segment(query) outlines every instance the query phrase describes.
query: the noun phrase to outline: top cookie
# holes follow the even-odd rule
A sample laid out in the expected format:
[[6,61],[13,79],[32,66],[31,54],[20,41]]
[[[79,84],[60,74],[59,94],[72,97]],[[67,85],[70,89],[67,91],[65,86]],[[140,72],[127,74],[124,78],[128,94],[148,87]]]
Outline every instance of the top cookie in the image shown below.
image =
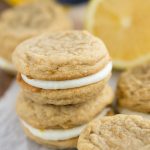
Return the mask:
[[13,61],[15,65],[19,72],[26,75],[31,78],[35,79],[52,80],[64,80],[80,78],[86,76],[93,74],[97,72],[103,68],[108,63],[110,59],[107,51],[105,46],[102,41],[85,31],[62,31],[55,33],[50,33],[43,35],[39,36],[24,42],[17,47],[13,55]]
[[69,20],[66,16],[62,8],[58,5],[48,0],[43,1],[39,1],[15,7],[7,10],[3,13],[1,14],[0,21],[0,45],[1,47],[0,56],[8,60],[9,61],[11,61],[11,54],[12,52],[16,47],[21,42],[40,33],[47,32],[51,32],[59,30],[69,29],[71,28],[71,24]]
[[105,117],[104,117],[99,120],[95,121],[88,125],[86,129],[81,134],[79,138],[78,145],[78,149],[81,150],[149,150],[150,148],[150,120],[143,119],[143,118],[139,116],[115,115],[117,116]]
[[118,84],[117,95],[118,99],[118,103],[121,107],[125,107],[130,109],[131,110],[132,110],[149,113],[150,111],[150,63],[146,63],[146,64],[141,65],[131,69],[123,73],[120,78]]

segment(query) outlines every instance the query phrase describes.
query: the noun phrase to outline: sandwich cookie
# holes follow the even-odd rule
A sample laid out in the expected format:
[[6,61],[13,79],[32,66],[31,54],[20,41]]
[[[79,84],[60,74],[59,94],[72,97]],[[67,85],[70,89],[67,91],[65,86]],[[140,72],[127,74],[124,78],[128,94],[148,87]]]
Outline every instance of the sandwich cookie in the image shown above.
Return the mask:
[[17,79],[21,86],[25,97],[40,104],[48,104],[61,105],[76,104],[84,102],[97,97],[106,84],[110,77],[112,68],[112,63],[109,55],[105,46],[102,41],[85,31],[61,31],[54,33],[41,35],[41,36],[33,38],[24,42],[18,46],[13,54],[13,61],[15,65],[19,72]]
[[118,84],[117,92],[118,106],[118,111],[123,114],[134,115],[140,115],[146,118],[150,119],[150,63],[146,63],[146,64],[141,65],[133,68],[123,73],[120,78]]
[[68,18],[66,17],[64,12],[62,8],[58,5],[54,3],[47,0],[43,2],[39,1],[30,3],[23,5],[21,5],[8,9],[1,14],[0,23],[0,44],[1,48],[0,55],[0,67],[6,71],[15,72],[15,69],[13,65],[12,67],[11,57],[12,53],[18,44],[19,44],[23,41],[29,38],[45,32],[51,32],[60,30],[71,29],[71,24]]
[[78,141],[78,150],[128,150],[149,150],[150,148],[150,120],[142,118],[141,116],[127,115],[118,115],[114,116],[107,116],[96,120],[92,122],[88,125],[87,126],[81,134]]
[[97,98],[91,101],[87,101],[86,103],[81,103],[81,104],[62,106],[50,105],[41,105],[34,102],[30,100],[26,99],[22,96],[22,93],[19,95],[16,108],[17,108],[17,113],[19,116],[24,129],[27,136],[38,143],[46,145],[50,147],[59,148],[69,148],[76,147],[77,139],[81,132],[85,127],[87,123],[94,119],[100,118],[109,114],[111,110],[110,106],[113,100],[113,94],[112,89],[108,86],[107,85]]

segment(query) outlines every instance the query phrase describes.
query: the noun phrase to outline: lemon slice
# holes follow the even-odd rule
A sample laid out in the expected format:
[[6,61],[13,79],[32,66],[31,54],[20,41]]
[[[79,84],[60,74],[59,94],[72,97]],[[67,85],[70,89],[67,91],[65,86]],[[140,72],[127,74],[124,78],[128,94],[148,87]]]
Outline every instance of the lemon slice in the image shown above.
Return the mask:
[[142,63],[148,60],[150,60],[150,0],[144,0],[146,1],[140,0],[91,0],[90,4],[89,2],[88,10],[86,14],[86,21],[85,23],[86,29],[93,33],[95,35],[101,38],[105,43],[108,48],[108,49],[113,60],[114,66],[114,68],[120,69],[124,69],[132,67]]
[[24,4],[25,3],[34,1],[36,0],[6,0],[9,4],[16,5]]

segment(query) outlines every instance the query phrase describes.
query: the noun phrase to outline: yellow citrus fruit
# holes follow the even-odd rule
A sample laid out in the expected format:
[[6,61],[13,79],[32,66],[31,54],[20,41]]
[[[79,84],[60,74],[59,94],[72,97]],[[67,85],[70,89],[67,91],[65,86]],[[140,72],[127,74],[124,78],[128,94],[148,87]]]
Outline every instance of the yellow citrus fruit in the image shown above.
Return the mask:
[[144,62],[150,60],[150,0],[91,0],[88,7],[86,15],[86,21],[85,23],[86,29],[93,33],[95,35],[101,38],[105,43],[108,49],[113,60],[114,66],[115,68],[119,69],[123,69],[135,66]]
[[34,0],[6,0],[8,3],[13,5],[17,5],[29,2],[36,1]]

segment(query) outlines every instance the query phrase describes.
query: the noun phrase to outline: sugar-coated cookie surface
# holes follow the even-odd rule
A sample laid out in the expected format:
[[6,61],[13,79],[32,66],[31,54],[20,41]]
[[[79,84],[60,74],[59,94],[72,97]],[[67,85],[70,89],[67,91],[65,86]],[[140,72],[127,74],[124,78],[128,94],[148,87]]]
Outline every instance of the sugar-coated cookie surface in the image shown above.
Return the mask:
[[141,65],[131,69],[123,73],[120,78],[118,84],[117,93],[118,101],[118,105],[124,108],[140,112],[149,113],[150,111],[150,63],[146,63],[146,64]]
[[95,73],[99,71],[103,68],[110,62],[110,58],[106,48],[103,42],[89,33],[85,31],[60,31],[62,32],[49,33],[33,38],[24,42],[18,46],[13,54],[13,61],[18,71],[27,76],[34,79],[49,80],[64,80],[75,79],[87,76]]
[[44,0],[44,3],[43,1],[39,1],[23,5],[20,5],[7,10],[3,13],[1,14],[0,23],[0,45],[1,47],[0,56],[4,58],[8,61],[11,62],[11,55],[14,50],[18,44],[27,39],[37,35],[44,32],[51,32],[60,30],[71,29],[71,25],[72,26],[70,21],[65,14],[65,13],[62,8],[58,5],[53,3],[53,2],[48,0]]
[[150,148],[150,120],[143,119],[143,118],[139,116],[123,115],[115,115],[117,116],[105,117],[104,117],[91,123],[87,127],[81,134],[78,141],[78,146],[77,146],[79,150],[149,150]]
[[21,119],[28,123],[30,125],[36,128],[41,129],[66,129],[71,128],[82,125],[87,123],[93,119],[106,107],[112,103],[113,99],[113,94],[112,89],[108,86],[106,86],[106,87],[99,95],[95,100],[91,100],[84,103],[73,105],[62,106],[48,105],[40,105],[36,103],[35,103],[30,100],[23,98],[22,94],[18,97],[17,106],[17,112]]

